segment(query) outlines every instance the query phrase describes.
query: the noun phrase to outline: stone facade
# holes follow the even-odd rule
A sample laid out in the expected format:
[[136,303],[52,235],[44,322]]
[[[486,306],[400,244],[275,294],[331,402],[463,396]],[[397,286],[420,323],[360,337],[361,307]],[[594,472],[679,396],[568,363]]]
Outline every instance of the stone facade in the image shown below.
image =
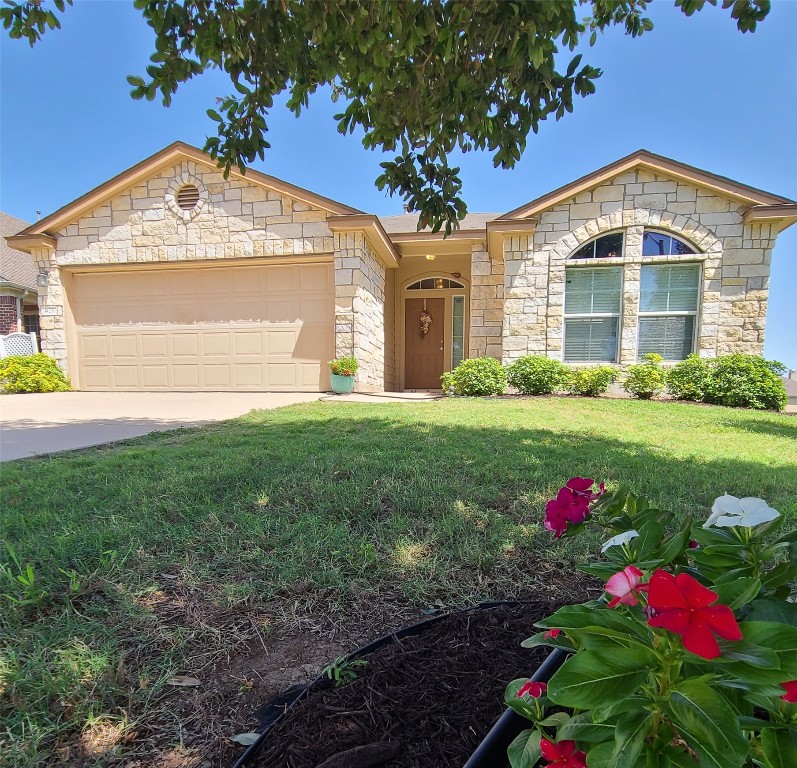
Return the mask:
[[470,328],[469,357],[488,356],[501,358],[503,350],[502,339],[502,328],[504,321],[504,264],[499,260],[491,260],[485,243],[474,243],[472,247],[471,268]]
[[[237,177],[225,180],[218,168],[186,160],[156,174],[59,231],[56,252],[41,248],[32,253],[39,269],[48,271],[48,286],[40,293],[42,347],[68,372],[66,332],[66,306],[61,267],[92,265],[244,259],[295,256],[335,256],[336,314],[336,350],[352,350],[364,366],[361,382],[368,389],[382,388],[384,372],[384,271],[362,235],[338,235],[339,252],[335,252],[336,239],[327,225],[328,212]],[[180,209],[176,201],[177,190],[186,183],[198,187],[200,200],[191,212]]]
[[384,387],[385,357],[385,298],[386,270],[367,241],[364,233],[335,233],[335,283],[336,287],[335,332],[336,356],[353,355],[359,361],[358,386],[359,391],[381,391]]
[[[565,278],[566,266],[624,266],[619,363],[630,364],[637,360],[639,290],[642,263],[702,263],[702,288],[698,313],[697,352],[706,358],[733,352],[762,354],[770,263],[776,232],[767,224],[744,225],[742,217],[744,206],[688,184],[660,177],[641,169],[624,173],[610,181],[540,213],[533,237],[504,237],[505,297],[503,328],[503,358],[507,363],[526,354],[544,354],[558,359],[562,358]],[[642,236],[646,227],[670,233],[693,244],[700,253],[686,256],[642,257]],[[580,245],[608,231],[625,231],[625,246],[622,258],[568,260]]]

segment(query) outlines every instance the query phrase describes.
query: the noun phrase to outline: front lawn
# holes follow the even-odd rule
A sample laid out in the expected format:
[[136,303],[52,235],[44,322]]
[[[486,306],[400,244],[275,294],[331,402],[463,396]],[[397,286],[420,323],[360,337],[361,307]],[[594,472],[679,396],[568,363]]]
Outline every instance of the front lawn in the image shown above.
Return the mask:
[[[561,599],[585,587],[572,577],[573,567],[597,541],[555,542],[541,524],[544,502],[573,474],[627,485],[677,514],[705,515],[717,494],[759,495],[787,516],[797,518],[797,417],[680,404],[600,399],[538,398],[372,405],[317,403],[250,415],[199,429],[155,434],[117,446],[1,465],[1,536],[36,577],[32,585],[0,579],[0,765],[226,765],[233,752],[225,737],[251,729],[255,704],[322,665],[350,645],[417,618],[423,608],[529,595],[540,589]],[[196,676],[201,686],[181,689],[166,683],[175,674]],[[0,553],[15,578],[19,571],[8,552]]]

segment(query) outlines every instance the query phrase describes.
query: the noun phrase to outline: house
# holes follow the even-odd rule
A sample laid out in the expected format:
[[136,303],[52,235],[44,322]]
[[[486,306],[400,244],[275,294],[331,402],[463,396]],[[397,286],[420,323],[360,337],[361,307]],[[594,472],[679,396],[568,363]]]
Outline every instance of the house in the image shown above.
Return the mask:
[[789,370],[788,375],[782,377],[788,398],[788,407],[797,408],[797,370]]
[[38,333],[37,270],[31,255],[8,245],[6,239],[29,226],[29,223],[0,211],[0,336],[16,332]]
[[489,355],[509,362],[525,354],[542,354],[575,364],[632,363],[646,352],[658,352],[671,362],[695,351],[706,358],[729,352],[762,353],[771,255],[777,233],[797,221],[796,202],[642,150],[634,153],[504,214],[469,214],[450,238],[417,229],[414,215],[377,217],[259,172],[231,172],[227,181],[206,153],[176,142],[9,239],[10,245],[33,255],[39,274],[42,347],[67,370],[76,388],[87,390],[327,390],[327,359],[353,353],[362,363],[357,387],[362,391],[438,388],[440,374],[466,357]]

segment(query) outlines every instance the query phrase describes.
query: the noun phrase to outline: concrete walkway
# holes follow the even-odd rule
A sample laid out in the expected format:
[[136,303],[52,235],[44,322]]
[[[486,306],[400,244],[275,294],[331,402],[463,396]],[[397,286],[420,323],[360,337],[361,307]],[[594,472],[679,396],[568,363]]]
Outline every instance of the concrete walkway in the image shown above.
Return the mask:
[[229,392],[181,393],[66,392],[62,393],[5,395],[0,398],[0,462],[103,444],[159,431],[195,426],[237,417],[255,409],[270,409],[293,404],[318,400],[323,395],[319,393],[233,393]]

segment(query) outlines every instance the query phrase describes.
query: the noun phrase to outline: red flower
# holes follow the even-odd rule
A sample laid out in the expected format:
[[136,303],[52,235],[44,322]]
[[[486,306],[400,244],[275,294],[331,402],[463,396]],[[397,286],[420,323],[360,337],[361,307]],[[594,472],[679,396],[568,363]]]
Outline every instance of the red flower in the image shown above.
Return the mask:
[[786,693],[780,697],[782,699],[787,702],[793,703],[797,703],[797,680],[781,683],[781,686],[786,689]]
[[683,573],[675,576],[663,570],[656,570],[651,578],[648,587],[648,605],[656,612],[648,622],[651,627],[661,627],[682,636],[685,649],[706,659],[713,659],[721,654],[714,633],[728,640],[740,640],[743,636],[730,608],[724,605],[712,605],[717,599],[717,594],[698,583],[692,576]]
[[562,629],[556,628],[547,631],[544,635],[544,639],[555,639],[560,633]]
[[544,695],[547,689],[547,684],[543,682],[537,682],[529,680],[518,690],[517,697],[520,698],[526,694],[528,694],[533,698],[537,699]]
[[605,591],[615,597],[608,603],[608,607],[614,607],[619,603],[631,606],[637,605],[638,601],[636,594],[647,587],[647,585],[640,584],[642,572],[633,565],[626,566],[626,568],[610,577],[605,586]]
[[553,743],[543,737],[540,742],[541,753],[543,758],[549,761],[546,768],[550,768],[557,766],[564,768],[586,768],[586,753],[582,751],[577,751],[575,742],[571,740],[564,740],[557,743]]

